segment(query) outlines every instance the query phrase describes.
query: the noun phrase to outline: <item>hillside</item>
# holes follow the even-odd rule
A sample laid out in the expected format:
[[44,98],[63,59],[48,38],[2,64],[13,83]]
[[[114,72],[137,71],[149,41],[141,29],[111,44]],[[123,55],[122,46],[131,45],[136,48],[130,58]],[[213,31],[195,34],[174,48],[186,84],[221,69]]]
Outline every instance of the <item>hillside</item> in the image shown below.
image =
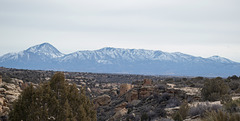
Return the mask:
[[[199,121],[202,117],[206,117],[205,112],[208,111],[212,111],[225,108],[225,104],[221,104],[219,100],[219,96],[213,96],[216,101],[212,102],[206,101],[202,98],[201,91],[204,88],[205,84],[209,79],[204,77],[197,77],[193,78],[187,77],[173,77],[155,76],[133,75],[88,73],[74,72],[63,72],[68,83],[72,84],[76,84],[76,86],[79,90],[83,87],[85,87],[87,96],[94,102],[94,107],[97,112],[97,120],[100,121],[130,120],[135,121],[143,120],[160,121],[172,121],[175,117],[176,112],[181,111],[181,107],[186,101],[189,107],[186,120],[193,121]],[[32,85],[36,88],[42,83],[50,80],[50,78],[54,75],[55,71],[50,71],[30,70],[18,69],[0,68],[0,93],[1,97],[0,100],[0,120],[7,119],[8,113],[12,110],[11,106],[21,92],[30,85]],[[226,79],[218,78],[210,80],[217,82],[217,79],[225,83],[222,84],[229,86],[228,97],[234,100],[239,99],[240,82],[239,84],[240,77],[235,75]],[[237,108],[228,106],[230,109],[239,110],[239,105]],[[213,83],[212,87],[214,88],[219,83]],[[226,97],[223,97],[224,100]]]

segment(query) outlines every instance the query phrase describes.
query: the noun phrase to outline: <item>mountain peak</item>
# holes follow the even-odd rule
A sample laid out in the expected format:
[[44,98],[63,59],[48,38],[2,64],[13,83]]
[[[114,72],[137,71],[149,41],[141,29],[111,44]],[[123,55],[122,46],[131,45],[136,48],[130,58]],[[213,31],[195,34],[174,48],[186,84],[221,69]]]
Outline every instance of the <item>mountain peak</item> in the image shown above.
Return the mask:
[[34,52],[37,51],[47,49],[57,49],[55,47],[48,43],[41,43],[43,44],[36,45],[31,47],[26,50],[28,51],[36,53]]
[[234,63],[234,62],[226,58],[215,55],[208,58],[208,59],[219,62],[224,63]]
[[105,48],[101,48],[100,50],[105,51],[110,51],[118,49],[119,48],[109,47],[103,47]]
[[63,54],[52,45],[48,43],[41,43],[43,44],[36,45],[31,47],[26,50],[25,51],[25,52],[32,53],[40,55],[44,55],[49,56],[53,58],[60,57],[64,55],[65,54]]

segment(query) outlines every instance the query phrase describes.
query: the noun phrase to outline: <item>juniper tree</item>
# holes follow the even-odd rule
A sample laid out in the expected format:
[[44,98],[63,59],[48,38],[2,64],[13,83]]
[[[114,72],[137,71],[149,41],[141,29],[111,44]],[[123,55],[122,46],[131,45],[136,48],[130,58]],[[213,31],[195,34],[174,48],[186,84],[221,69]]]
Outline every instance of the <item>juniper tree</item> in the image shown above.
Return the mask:
[[71,85],[66,82],[63,73],[58,72],[53,76],[49,82],[44,83],[39,86],[35,88],[31,85],[24,89],[17,100],[15,101],[11,110],[9,114],[9,119],[12,121],[17,121],[21,120],[26,121],[43,121],[47,120],[66,121],[86,121],[84,120],[92,121],[96,121],[96,112],[93,108],[93,104],[88,97],[86,97],[84,89],[80,89],[80,94],[75,84]]

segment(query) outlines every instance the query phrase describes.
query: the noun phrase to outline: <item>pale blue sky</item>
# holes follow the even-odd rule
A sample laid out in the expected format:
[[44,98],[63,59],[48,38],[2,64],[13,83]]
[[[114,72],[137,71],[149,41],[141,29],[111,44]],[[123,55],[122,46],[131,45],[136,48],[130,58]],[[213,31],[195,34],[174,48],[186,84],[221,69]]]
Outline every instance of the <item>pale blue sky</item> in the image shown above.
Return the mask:
[[64,53],[69,53],[81,50],[90,50],[99,49],[103,47],[134,48],[150,49],[155,50],[160,50],[168,52],[180,52],[196,56],[209,57],[214,55],[218,55],[224,57],[240,62],[240,0],[73,0],[0,0],[0,55],[10,52],[17,52],[26,49],[31,46],[45,42],[49,42]]

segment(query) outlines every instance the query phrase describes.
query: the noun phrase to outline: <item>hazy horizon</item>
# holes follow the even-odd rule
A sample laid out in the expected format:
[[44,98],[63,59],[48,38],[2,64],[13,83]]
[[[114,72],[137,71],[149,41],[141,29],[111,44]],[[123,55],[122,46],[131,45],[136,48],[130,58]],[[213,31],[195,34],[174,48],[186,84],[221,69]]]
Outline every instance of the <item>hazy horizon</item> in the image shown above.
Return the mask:
[[0,39],[0,55],[12,52],[18,52],[26,49],[32,46],[46,42],[50,43],[63,53],[67,54],[81,50],[96,50],[105,47],[125,48],[136,49],[160,50],[166,52],[179,52],[196,56],[200,56],[206,58],[216,55],[230,59],[240,63],[240,53],[239,49],[240,45],[240,16],[238,16],[240,11],[239,5],[240,1],[236,0],[224,0],[212,1],[206,0],[198,1],[184,0],[180,1],[176,0],[161,1],[155,0],[111,1],[107,0],[99,1],[95,0],[91,1],[74,0],[68,1],[57,0],[49,1],[48,0],[36,1],[25,0],[19,1],[6,1],[0,1],[0,30],[1,34]]

